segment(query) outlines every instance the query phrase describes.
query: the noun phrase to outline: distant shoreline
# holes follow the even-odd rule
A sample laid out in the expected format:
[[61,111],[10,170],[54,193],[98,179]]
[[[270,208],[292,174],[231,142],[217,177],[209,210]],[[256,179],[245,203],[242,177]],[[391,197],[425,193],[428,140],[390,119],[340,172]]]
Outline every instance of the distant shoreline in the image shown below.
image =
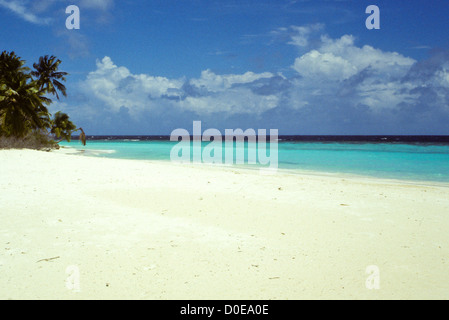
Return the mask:
[[[449,135],[279,135],[279,141],[292,142],[332,142],[377,143],[420,143],[449,144]],[[94,140],[125,140],[148,141],[170,141],[170,135],[90,135],[87,139]],[[73,139],[77,139],[80,137],[75,135],[74,134]],[[269,134],[267,137],[269,142]]]

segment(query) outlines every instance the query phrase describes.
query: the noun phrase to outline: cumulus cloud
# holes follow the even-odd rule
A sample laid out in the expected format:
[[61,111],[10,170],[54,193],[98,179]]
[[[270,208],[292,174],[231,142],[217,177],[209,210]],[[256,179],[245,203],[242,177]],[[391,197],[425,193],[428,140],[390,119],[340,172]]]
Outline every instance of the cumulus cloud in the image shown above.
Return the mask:
[[328,81],[343,80],[347,79],[357,73],[357,68],[348,61],[341,57],[328,52],[322,53],[316,50],[312,50],[312,51],[295,60],[293,67],[298,73],[305,78],[310,79],[320,80],[322,79]]
[[355,38],[350,35],[345,35],[338,39],[332,39],[327,36],[322,36],[322,44],[319,50],[322,52],[331,53],[344,59],[351,62],[352,66],[356,68],[357,72],[369,67],[370,67],[381,73],[387,73],[392,76],[397,75],[402,75],[404,71],[407,71],[416,61],[412,59],[395,52],[385,52],[368,45],[364,45],[363,47],[357,47],[355,44]]
[[[134,74],[124,66],[117,66],[109,56],[97,61],[97,69],[91,72],[81,84],[81,92],[86,98],[85,106],[91,113],[106,114],[105,118],[112,123],[118,119],[130,121],[136,126],[150,122],[160,128],[174,128],[188,120],[204,120],[217,127],[225,123],[230,127],[262,125],[266,127],[277,127],[287,133],[330,134],[361,134],[388,133],[392,134],[421,133],[433,134],[432,128],[447,128],[440,123],[449,120],[449,53],[443,51],[434,53],[428,60],[416,61],[399,53],[384,51],[368,45],[359,46],[354,36],[346,35],[334,39],[324,34],[316,38],[316,33],[324,30],[322,25],[301,27],[291,27],[285,30],[279,29],[275,32],[290,32],[290,38],[285,42],[302,49],[291,65],[292,73],[288,78],[281,73],[263,72],[258,74],[251,71],[239,74],[217,74],[209,69],[202,71],[199,77],[174,79],[146,74]],[[309,41],[313,35],[315,41]]]
[[300,107],[315,104],[324,103],[330,97],[339,97],[338,103],[351,107],[364,106],[369,108],[373,112],[380,112],[386,109],[397,109],[400,103],[412,103],[417,98],[417,94],[412,92],[413,85],[401,80],[417,62],[396,52],[386,52],[367,45],[360,47],[355,44],[355,38],[350,35],[345,35],[337,39],[332,39],[325,35],[321,35],[321,42],[318,47],[295,59],[292,67],[301,77],[296,83],[296,88],[308,89],[308,93],[301,95],[303,102],[295,105]]
[[270,73],[257,74],[250,72],[240,75],[218,75],[209,70],[202,71],[200,78],[188,79],[172,79],[144,74],[133,74],[125,67],[116,65],[110,57],[104,57],[101,61],[97,61],[97,69],[89,74],[81,86],[84,93],[100,101],[113,112],[117,112],[123,107],[127,108],[132,116],[138,117],[140,112],[157,109],[168,105],[184,110],[191,111],[201,114],[208,114],[220,112],[237,113],[260,113],[276,106],[278,98],[274,95],[263,95],[254,93],[252,89],[245,85],[250,85],[261,79],[266,79],[274,76]]
[[300,57],[296,58],[293,68],[303,77],[320,78],[336,81],[345,80],[359,73],[368,68],[372,69],[372,75],[376,74],[383,77],[386,76],[389,78],[399,77],[404,75],[416,61],[412,59],[395,52],[385,52],[367,45],[360,48],[355,45],[354,36],[346,35],[338,39],[331,39],[326,36],[322,36],[320,47],[309,52]]
[[138,116],[139,111],[146,109],[151,109],[157,106],[155,99],[159,99],[164,95],[168,95],[172,92],[170,89],[174,90],[179,89],[182,85],[182,81],[178,80],[172,80],[162,77],[155,77],[143,74],[137,75],[132,74],[126,67],[120,67],[114,64],[110,57],[104,57],[101,61],[97,61],[97,70],[90,73],[82,84],[82,88],[83,92],[98,100],[112,112],[117,112],[123,107],[127,108],[133,116]]

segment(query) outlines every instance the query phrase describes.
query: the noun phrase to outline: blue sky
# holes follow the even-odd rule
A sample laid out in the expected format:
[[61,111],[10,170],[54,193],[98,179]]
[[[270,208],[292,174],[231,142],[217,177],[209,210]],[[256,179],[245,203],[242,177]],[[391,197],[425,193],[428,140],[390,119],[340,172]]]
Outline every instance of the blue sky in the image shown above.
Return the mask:
[[[329,0],[325,1],[289,0],[217,1],[192,0],[124,1],[112,0],[0,0],[0,50],[14,51],[31,65],[42,55],[55,55],[62,60],[61,69],[70,73],[67,83],[68,97],[52,105],[50,110],[67,112],[78,126],[82,126],[88,134],[170,134],[176,127],[191,130],[193,120],[201,120],[204,128],[278,129],[281,134],[449,134],[449,4],[444,0],[381,1],[377,0]],[[72,4],[79,6],[81,13],[81,30],[66,30],[66,7]],[[372,3],[380,8],[381,30],[367,30],[365,8]]]

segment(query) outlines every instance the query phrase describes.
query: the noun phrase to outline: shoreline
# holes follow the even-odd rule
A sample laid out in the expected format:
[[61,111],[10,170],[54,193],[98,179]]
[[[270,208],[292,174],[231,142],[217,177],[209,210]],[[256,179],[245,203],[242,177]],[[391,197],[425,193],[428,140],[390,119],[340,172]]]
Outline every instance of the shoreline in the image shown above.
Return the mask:
[[[257,171],[236,168],[91,157],[75,157],[59,151],[49,153],[25,150],[1,150],[0,155],[0,201],[1,205],[0,250],[0,299],[135,299],[228,300],[251,299],[261,300],[310,299],[445,299],[449,293],[449,276],[447,272],[449,212],[449,191],[446,186],[431,186],[376,179],[336,177],[292,174],[284,172],[264,176]],[[372,266],[379,268],[380,288],[369,288]],[[79,290],[74,290],[75,279],[79,280]]]
[[[397,178],[379,177],[371,175],[367,175],[343,172],[334,172],[313,170],[279,168],[273,173],[269,173],[270,169],[266,171],[268,175],[273,174],[288,174],[304,176],[330,177],[346,179],[367,180],[374,182],[374,181],[402,184],[406,184],[426,186],[449,187],[449,181],[447,182],[428,180],[411,179],[405,178],[401,179]],[[228,165],[224,164],[192,163],[177,164],[169,160],[155,160],[123,158],[103,157],[92,155],[86,155],[82,154],[82,151],[72,147],[64,146],[61,149],[53,152],[87,157],[109,159],[132,161],[141,161],[158,164],[179,165],[189,167],[219,168],[224,169],[248,171],[250,172],[257,171],[265,171],[265,168],[246,166],[248,165]]]

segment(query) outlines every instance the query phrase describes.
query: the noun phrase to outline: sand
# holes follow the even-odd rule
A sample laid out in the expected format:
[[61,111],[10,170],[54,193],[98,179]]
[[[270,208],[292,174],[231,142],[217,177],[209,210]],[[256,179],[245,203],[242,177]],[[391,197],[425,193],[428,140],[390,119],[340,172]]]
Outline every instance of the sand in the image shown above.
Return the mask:
[[443,299],[449,298],[449,187],[445,185],[405,182],[337,175],[297,174],[280,171],[272,175],[265,175],[256,170],[172,163],[95,158],[69,154],[63,150],[50,153],[24,150],[0,151],[0,299],[216,299],[220,300],[237,299]]

